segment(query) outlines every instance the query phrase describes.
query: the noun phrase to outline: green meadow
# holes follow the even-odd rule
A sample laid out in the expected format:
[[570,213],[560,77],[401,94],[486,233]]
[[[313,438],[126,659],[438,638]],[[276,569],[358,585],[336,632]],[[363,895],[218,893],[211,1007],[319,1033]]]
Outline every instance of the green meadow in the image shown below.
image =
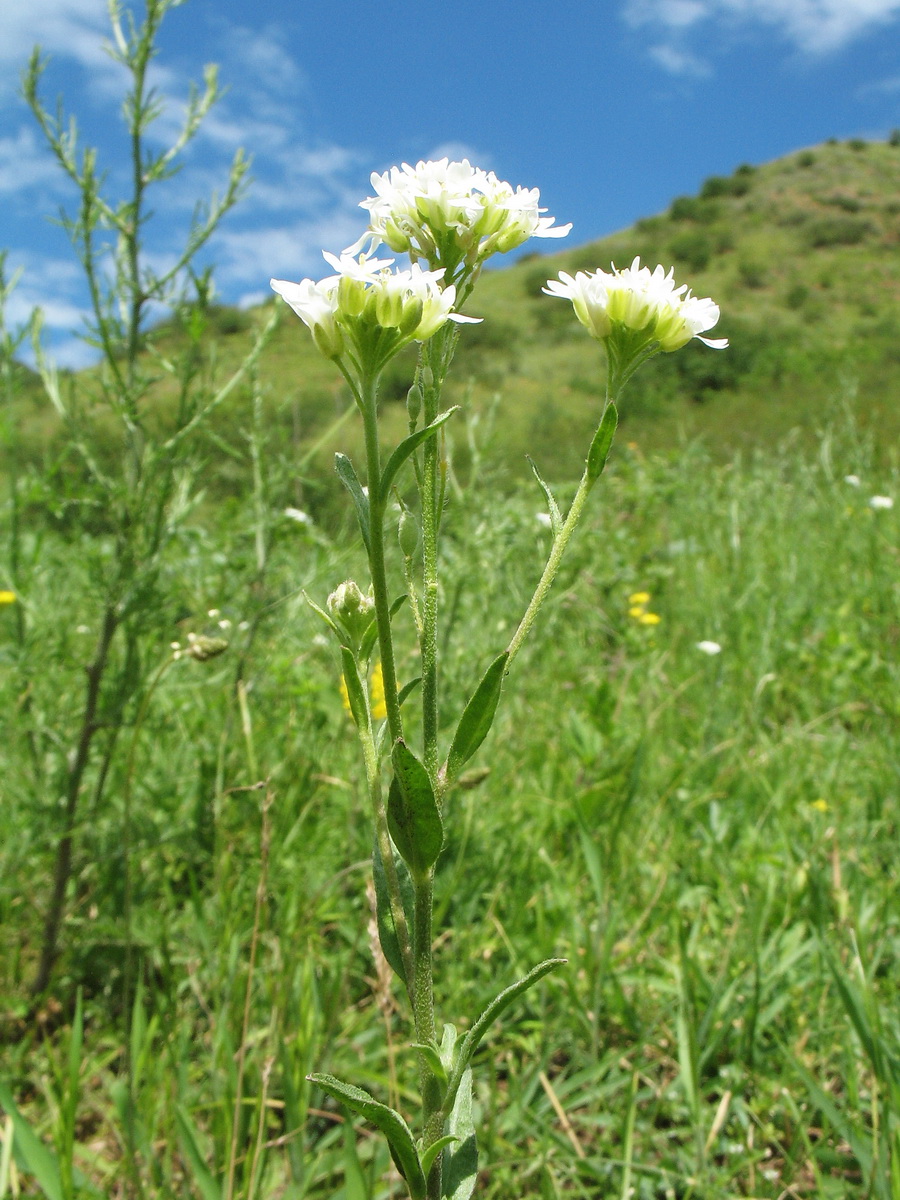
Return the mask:
[[[900,474],[899,145],[830,144],[721,178],[606,241],[486,272],[467,307],[485,323],[464,328],[448,400],[462,409],[446,426],[447,504],[441,549],[442,689],[448,713],[459,713],[484,669],[507,644],[543,566],[550,537],[526,452],[562,497],[570,497],[600,412],[604,367],[600,348],[542,285],[558,272],[659,261],[719,305],[731,349],[715,354],[695,344],[656,359],[629,385],[612,454],[531,639],[513,667],[491,735],[447,799],[435,894],[438,1019],[456,1022],[549,956],[569,961],[506,1011],[475,1058],[475,1103],[483,1161],[478,1197],[900,1200],[900,913],[897,862],[900,813]],[[405,1193],[385,1145],[305,1078],[332,1072],[413,1115],[417,1066],[407,1008],[374,935],[370,824],[358,745],[340,694],[341,659],[303,593],[321,605],[342,579],[365,581],[365,553],[331,464],[336,449],[360,458],[361,432],[346,388],[289,312],[252,369],[209,415],[174,473],[166,504],[179,515],[108,650],[73,827],[62,923],[49,983],[35,992],[65,815],[64,781],[76,755],[104,608],[98,601],[121,547],[96,482],[121,456],[120,429],[101,404],[101,369],[56,378],[72,422],[64,423],[34,374],[6,357],[0,583],[17,597],[0,608],[0,1073],[0,1198],[185,1200],[385,1200]],[[149,332],[141,355],[150,428],[183,427],[184,377],[159,365],[182,358],[213,390],[239,362],[271,308],[246,313],[199,304]],[[404,435],[411,357],[392,363],[382,396],[385,440]],[[394,621],[402,680],[418,675],[413,625],[402,609]],[[217,639],[214,657],[193,657],[191,636]]]

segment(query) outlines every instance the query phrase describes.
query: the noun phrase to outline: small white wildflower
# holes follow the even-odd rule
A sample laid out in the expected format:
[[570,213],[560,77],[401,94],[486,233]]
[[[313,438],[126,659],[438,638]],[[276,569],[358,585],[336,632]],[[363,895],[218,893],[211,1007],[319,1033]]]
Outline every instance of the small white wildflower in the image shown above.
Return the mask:
[[855,474],[849,474],[844,477],[844,482],[850,486],[858,488],[861,484],[860,477]]
[[170,644],[170,648],[175,651],[181,650],[180,642],[176,641],[172,641]]
[[218,627],[225,631],[229,630],[232,626],[231,620],[227,618],[224,618],[218,621]]
[[545,528],[550,529],[552,528],[552,519],[549,513],[539,512],[535,514],[537,523]]
[[216,608],[209,609],[207,614],[209,618],[215,620],[220,616],[220,609]]
[[82,635],[87,634],[91,631],[88,625],[77,625],[75,632]]
[[720,309],[711,299],[694,297],[686,285],[675,286],[672,268],[666,273],[661,264],[652,272],[636,257],[629,268],[618,269],[613,265],[611,274],[600,270],[592,273],[579,272],[573,277],[562,271],[558,280],[550,280],[543,290],[547,295],[571,300],[577,317],[593,337],[604,342],[619,328],[634,332],[644,332],[648,341],[656,341],[664,352],[673,352],[695,338],[714,349],[722,349],[728,346],[728,339],[708,339],[700,335],[718,323]]
[[879,510],[888,510],[893,508],[894,504],[893,498],[888,496],[876,495],[870,498],[869,505],[872,509]]
[[711,657],[717,655],[721,652],[722,648],[720,644],[711,640],[702,640],[696,643],[696,649]]
[[294,507],[288,507],[284,509],[284,516],[302,525],[312,525],[313,521],[309,514],[304,511]]
[[242,620],[238,625],[238,630],[242,632],[247,631],[250,627],[250,623],[246,620]]

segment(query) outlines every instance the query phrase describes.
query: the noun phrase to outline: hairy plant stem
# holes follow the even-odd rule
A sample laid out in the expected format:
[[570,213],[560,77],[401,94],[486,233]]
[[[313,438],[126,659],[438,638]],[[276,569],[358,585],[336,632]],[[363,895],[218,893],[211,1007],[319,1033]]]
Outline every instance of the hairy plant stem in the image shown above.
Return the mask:
[[[538,613],[552,585],[569,542],[578,524],[589,495],[598,477],[591,477],[590,468],[587,464],[576,493],[566,517],[553,542],[549,558],[530,602],[508,646],[507,669],[511,666],[531,628]],[[603,414],[611,403],[617,403],[625,384],[635,368],[621,370],[618,361],[610,354],[608,362],[606,401]]]

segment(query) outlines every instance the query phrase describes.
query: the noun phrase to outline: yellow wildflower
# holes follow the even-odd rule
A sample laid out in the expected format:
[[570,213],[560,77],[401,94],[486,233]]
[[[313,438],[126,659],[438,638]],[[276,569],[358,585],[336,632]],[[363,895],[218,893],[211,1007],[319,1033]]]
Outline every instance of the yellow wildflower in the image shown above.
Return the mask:
[[641,624],[651,626],[657,625],[661,622],[661,618],[657,613],[645,611],[640,614],[637,619]]
[[371,675],[370,684],[371,710],[373,718],[379,720],[386,718],[387,714],[382,668],[379,660],[375,665]]
[[17,596],[15,592],[11,590],[0,590],[0,605],[8,605],[16,602]]
[[649,602],[651,597],[649,592],[644,591],[640,591],[632,594],[628,597],[628,603],[632,606],[644,606]]
[[[372,719],[381,720],[387,717],[382,669],[380,662],[376,662],[370,677],[370,705]],[[342,673],[339,687],[343,707],[350,714],[351,709],[346,681]]]
[[811,807],[822,813],[828,812],[829,807],[828,803],[824,798],[819,798],[812,802],[811,803]]

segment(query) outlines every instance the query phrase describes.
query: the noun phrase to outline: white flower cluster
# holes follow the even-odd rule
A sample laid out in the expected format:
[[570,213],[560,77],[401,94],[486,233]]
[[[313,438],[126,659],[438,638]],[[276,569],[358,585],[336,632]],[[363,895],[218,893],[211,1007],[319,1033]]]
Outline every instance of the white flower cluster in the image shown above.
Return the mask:
[[670,352],[678,349],[695,337],[708,346],[719,350],[727,346],[727,339],[709,339],[699,336],[717,323],[721,311],[711,299],[693,297],[687,285],[675,286],[672,268],[667,274],[660,264],[652,272],[635,258],[630,267],[619,270],[613,265],[611,274],[598,269],[594,273],[579,272],[573,277],[562,271],[558,280],[549,280],[544,292],[549,295],[570,300],[578,318],[592,336],[600,340],[608,339],[617,326],[636,332],[646,332],[648,341],[656,341],[662,350]]
[[320,351],[328,358],[337,359],[344,353],[347,341],[362,356],[372,349],[371,340],[382,330],[391,334],[380,354],[389,357],[413,340],[423,341],[432,336],[447,320],[463,321],[472,320],[452,312],[457,292],[452,285],[442,289],[440,285],[444,270],[424,271],[415,263],[410,270],[390,271],[393,259],[381,260],[344,254],[339,258],[326,252],[324,256],[336,273],[318,282],[306,278],[298,283],[272,279],[271,286],[291,307],[309,328]]
[[533,237],[564,237],[572,225],[554,227],[554,219],[541,215],[539,190],[512,186],[466,160],[451,162],[445,157],[439,161],[419,162],[414,168],[405,163],[381,175],[375,173],[370,177],[376,195],[360,203],[370,214],[369,230],[353,250],[370,241],[372,249],[383,243],[396,252],[407,252],[413,261],[424,260],[434,269],[443,266],[452,278],[460,267],[472,270],[492,254],[508,252]]

